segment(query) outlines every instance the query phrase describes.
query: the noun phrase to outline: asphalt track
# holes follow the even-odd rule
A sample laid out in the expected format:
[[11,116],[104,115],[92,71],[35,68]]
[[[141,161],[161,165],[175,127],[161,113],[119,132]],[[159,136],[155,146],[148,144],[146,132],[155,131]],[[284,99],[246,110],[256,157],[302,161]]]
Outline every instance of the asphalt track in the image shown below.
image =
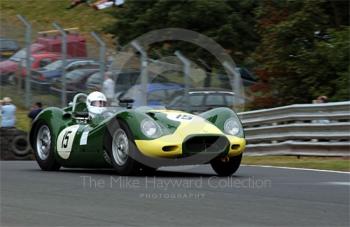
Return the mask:
[[120,177],[109,170],[98,170],[64,169],[58,172],[42,172],[34,161],[1,161],[1,226],[335,226],[349,226],[349,206],[350,174],[343,173],[242,166],[234,176],[227,178],[217,178],[209,166],[201,166],[190,169],[180,167],[159,171],[155,177]]

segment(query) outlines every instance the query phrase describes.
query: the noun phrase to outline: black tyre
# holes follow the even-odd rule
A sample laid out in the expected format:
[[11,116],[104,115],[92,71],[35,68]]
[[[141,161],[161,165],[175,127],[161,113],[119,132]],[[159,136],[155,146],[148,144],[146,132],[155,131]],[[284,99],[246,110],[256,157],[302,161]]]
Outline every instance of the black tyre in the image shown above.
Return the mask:
[[59,169],[60,165],[55,158],[54,150],[52,140],[53,140],[51,130],[49,126],[45,124],[42,123],[37,126],[34,137],[33,143],[33,147],[36,160],[38,163],[41,169],[47,171],[55,171]]
[[109,155],[112,165],[119,175],[136,175],[140,173],[141,168],[141,164],[134,159],[140,154],[134,142],[134,138],[128,126],[122,121],[117,121],[112,123],[113,125],[109,127],[110,133],[107,137],[106,145],[106,149]]
[[30,154],[31,150],[29,144],[27,140],[27,136],[25,135],[17,135],[12,141],[10,147],[10,149],[14,154],[16,156],[22,157],[27,155]]
[[232,157],[228,159],[225,159],[221,157],[218,157],[212,160],[210,163],[212,167],[217,174],[221,176],[229,176],[236,172],[240,165],[242,157],[242,153],[238,156]]

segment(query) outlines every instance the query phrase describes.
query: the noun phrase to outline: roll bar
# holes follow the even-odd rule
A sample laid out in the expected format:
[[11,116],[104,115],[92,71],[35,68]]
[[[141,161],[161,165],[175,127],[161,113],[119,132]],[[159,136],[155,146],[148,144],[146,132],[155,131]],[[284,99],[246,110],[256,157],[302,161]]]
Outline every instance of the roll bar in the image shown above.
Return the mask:
[[76,104],[79,98],[83,97],[87,98],[87,95],[83,93],[79,93],[75,95],[73,99],[72,107],[72,111],[73,113],[75,112]]

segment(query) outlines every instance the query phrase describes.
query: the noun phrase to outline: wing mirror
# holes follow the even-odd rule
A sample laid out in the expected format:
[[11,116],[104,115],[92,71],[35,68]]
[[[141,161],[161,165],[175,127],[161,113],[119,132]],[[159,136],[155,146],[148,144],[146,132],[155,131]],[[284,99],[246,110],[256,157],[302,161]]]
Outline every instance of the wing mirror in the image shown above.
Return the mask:
[[132,107],[133,102],[134,104],[134,99],[128,98],[120,98],[119,101],[119,105],[122,107],[126,107],[127,109],[131,109]]

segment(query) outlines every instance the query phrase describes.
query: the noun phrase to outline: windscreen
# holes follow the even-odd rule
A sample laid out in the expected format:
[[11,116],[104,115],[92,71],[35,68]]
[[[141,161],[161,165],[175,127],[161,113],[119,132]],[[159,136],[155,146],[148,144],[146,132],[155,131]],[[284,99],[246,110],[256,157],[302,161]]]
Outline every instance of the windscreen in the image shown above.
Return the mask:
[[26,49],[24,48],[20,50],[13,55],[10,59],[10,60],[19,62],[20,61],[26,57]]
[[54,70],[59,69],[62,65],[62,60],[58,60],[54,62],[45,66],[45,67],[42,68],[45,70]]
[[3,50],[13,50],[17,49],[17,45],[16,42],[9,40],[0,40],[0,49]]

